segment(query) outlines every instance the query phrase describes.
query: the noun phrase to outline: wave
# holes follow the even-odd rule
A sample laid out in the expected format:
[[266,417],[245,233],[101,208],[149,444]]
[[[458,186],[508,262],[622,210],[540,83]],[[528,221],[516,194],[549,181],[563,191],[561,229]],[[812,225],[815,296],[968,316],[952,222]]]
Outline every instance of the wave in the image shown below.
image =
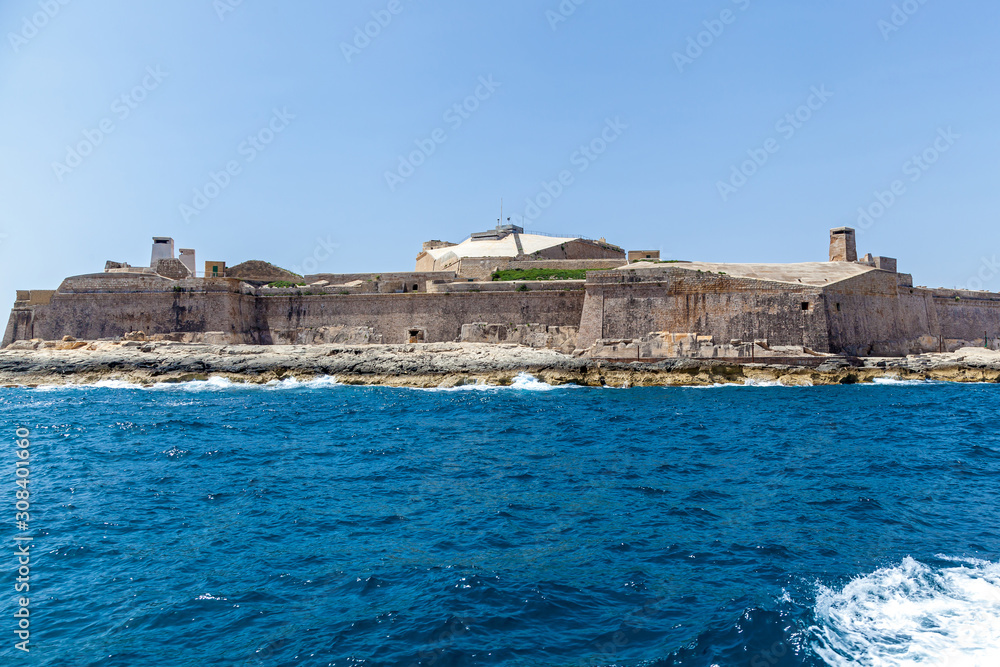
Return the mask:
[[66,390],[97,389],[186,392],[218,392],[236,390],[288,390],[342,386],[334,376],[323,376],[308,380],[299,380],[295,378],[286,378],[282,380],[273,380],[266,383],[235,382],[223,377],[213,376],[205,380],[196,380],[180,382],[161,382],[150,385],[143,385],[120,380],[103,380],[91,383],[56,385],[45,385],[37,387],[33,391],[48,392]]
[[493,391],[508,390],[531,391],[549,391],[568,388],[579,387],[572,384],[557,386],[546,383],[525,372],[521,372],[515,377],[510,385],[491,385],[480,381],[474,384],[469,384],[447,387],[420,388],[421,391],[442,392],[471,391]]
[[704,389],[733,388],[770,388],[774,387],[789,388],[799,388],[812,386],[811,384],[803,385],[799,385],[785,384],[777,380],[764,380],[748,378],[741,383],[736,382],[728,383],[718,383],[702,385],[691,385],[691,388]]
[[930,380],[905,380],[901,379],[897,376],[887,376],[883,377],[873,378],[871,384],[880,385],[926,386],[940,383]]
[[[280,380],[272,380],[266,383],[236,382],[223,377],[213,376],[205,380],[196,380],[180,382],[161,382],[150,385],[143,385],[120,380],[106,380],[90,383],[39,386],[33,390],[49,392],[54,391],[88,389],[100,389],[179,392],[219,392],[237,390],[259,390],[272,391],[325,388],[344,386],[333,376],[323,376],[307,380],[288,378]],[[427,391],[488,391],[507,390],[530,391],[550,391],[558,389],[576,387],[577,385],[554,386],[539,380],[525,371],[515,377],[510,385],[492,385],[481,382],[451,387],[444,387],[421,389]]]
[[811,629],[814,650],[829,666],[876,665],[888,667],[926,665],[960,665],[968,667],[1000,665],[1000,564],[985,561],[937,556],[955,566],[934,568],[907,557],[898,566],[884,568],[853,580],[838,591],[820,585],[815,607],[816,626]]

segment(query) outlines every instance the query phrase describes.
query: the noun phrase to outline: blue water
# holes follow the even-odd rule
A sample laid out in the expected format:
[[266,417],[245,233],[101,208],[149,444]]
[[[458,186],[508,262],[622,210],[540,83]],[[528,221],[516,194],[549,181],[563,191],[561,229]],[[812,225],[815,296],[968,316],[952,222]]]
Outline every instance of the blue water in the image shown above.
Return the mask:
[[23,425],[31,430],[31,653],[14,650],[16,558],[9,536],[0,554],[7,592],[0,597],[0,665],[664,665],[1000,665],[1000,447],[999,386],[928,384],[801,388],[753,387],[549,390],[524,380],[516,388],[442,391],[337,386],[327,383],[246,388],[213,381],[156,388],[3,389],[0,395],[6,477],[0,486],[11,538],[14,531],[14,429]]

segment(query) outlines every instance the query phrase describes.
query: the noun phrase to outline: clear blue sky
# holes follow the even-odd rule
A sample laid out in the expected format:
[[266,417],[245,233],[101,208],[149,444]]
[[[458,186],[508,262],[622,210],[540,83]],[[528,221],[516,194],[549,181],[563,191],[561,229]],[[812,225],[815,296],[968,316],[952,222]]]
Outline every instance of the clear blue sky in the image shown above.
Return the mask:
[[[527,229],[601,237],[630,249],[660,249],[668,257],[710,261],[825,261],[829,227],[858,224],[859,206],[880,213],[859,236],[859,251],[896,257],[919,285],[965,285],[1000,248],[1000,48],[1000,3],[984,0],[701,1],[513,0],[501,3],[400,0],[344,2],[252,0],[5,0],[0,5],[0,297],[10,303],[15,288],[55,288],[63,276],[102,270],[106,259],[148,264],[150,237],[162,234],[198,251],[198,261],[264,259],[283,266],[332,272],[411,270],[422,240],[459,240],[495,224],[504,197],[504,217],[530,214]],[[1000,291],[1000,266],[983,271],[984,287]],[[892,192],[895,200],[880,212],[876,192]],[[528,199],[548,205],[532,211]]]

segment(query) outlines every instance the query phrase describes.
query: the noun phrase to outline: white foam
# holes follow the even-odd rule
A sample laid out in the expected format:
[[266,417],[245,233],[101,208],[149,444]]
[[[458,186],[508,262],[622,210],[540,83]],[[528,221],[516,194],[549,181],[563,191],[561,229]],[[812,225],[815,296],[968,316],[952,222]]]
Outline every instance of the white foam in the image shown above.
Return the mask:
[[743,386],[748,387],[783,387],[787,386],[776,380],[771,381],[767,380],[761,380],[749,378],[745,380]]
[[557,387],[544,382],[540,381],[528,373],[520,372],[514,379],[511,385],[512,389],[527,391],[548,391],[555,390]]
[[274,379],[263,386],[269,390],[283,390],[307,388],[317,388],[339,386],[341,385],[334,376],[323,376],[312,380],[301,381],[295,378],[286,378],[280,381]]
[[885,376],[885,377],[872,378],[872,384],[879,385],[905,385],[909,386],[920,385],[925,385],[936,384],[932,381],[928,380],[905,380],[901,379],[897,376]]
[[323,376],[309,380],[301,381],[294,378],[287,378],[280,381],[274,380],[262,385],[249,382],[237,383],[223,377],[213,376],[205,380],[197,380],[181,382],[161,382],[146,386],[119,380],[102,380],[94,383],[82,384],[46,385],[37,387],[35,391],[52,391],[82,389],[113,389],[182,392],[214,392],[255,389],[278,390],[318,388],[341,386],[335,377]]
[[797,385],[787,385],[775,380],[763,380],[748,378],[742,383],[718,383],[702,385],[690,385],[690,388],[706,389],[729,388],[767,388],[778,387],[787,388],[791,387],[812,386],[811,384]]
[[469,391],[498,391],[509,390],[532,391],[550,391],[560,389],[578,387],[571,384],[556,386],[540,381],[526,372],[520,372],[513,380],[511,384],[506,386],[486,384],[480,380],[473,384],[460,385],[451,387],[416,388],[421,391],[442,392]]
[[193,392],[210,391],[225,391],[240,386],[225,378],[212,376],[203,381],[198,380],[185,382],[169,383],[157,383],[151,387],[152,390],[181,391]]
[[881,667],[929,666],[993,667],[1000,664],[1000,564],[970,559],[949,559],[957,566],[934,569],[908,557],[898,566],[880,569],[868,575],[854,579],[840,590],[819,587],[815,609],[817,625],[810,629],[814,638],[813,649],[828,665],[877,665]]

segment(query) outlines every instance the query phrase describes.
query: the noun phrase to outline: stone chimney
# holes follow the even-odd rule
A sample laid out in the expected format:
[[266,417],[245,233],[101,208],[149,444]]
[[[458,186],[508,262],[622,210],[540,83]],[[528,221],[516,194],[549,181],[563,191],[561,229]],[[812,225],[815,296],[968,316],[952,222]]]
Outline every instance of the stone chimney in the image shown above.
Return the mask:
[[858,258],[856,248],[855,229],[847,227],[831,229],[830,236],[829,262],[856,262]]

